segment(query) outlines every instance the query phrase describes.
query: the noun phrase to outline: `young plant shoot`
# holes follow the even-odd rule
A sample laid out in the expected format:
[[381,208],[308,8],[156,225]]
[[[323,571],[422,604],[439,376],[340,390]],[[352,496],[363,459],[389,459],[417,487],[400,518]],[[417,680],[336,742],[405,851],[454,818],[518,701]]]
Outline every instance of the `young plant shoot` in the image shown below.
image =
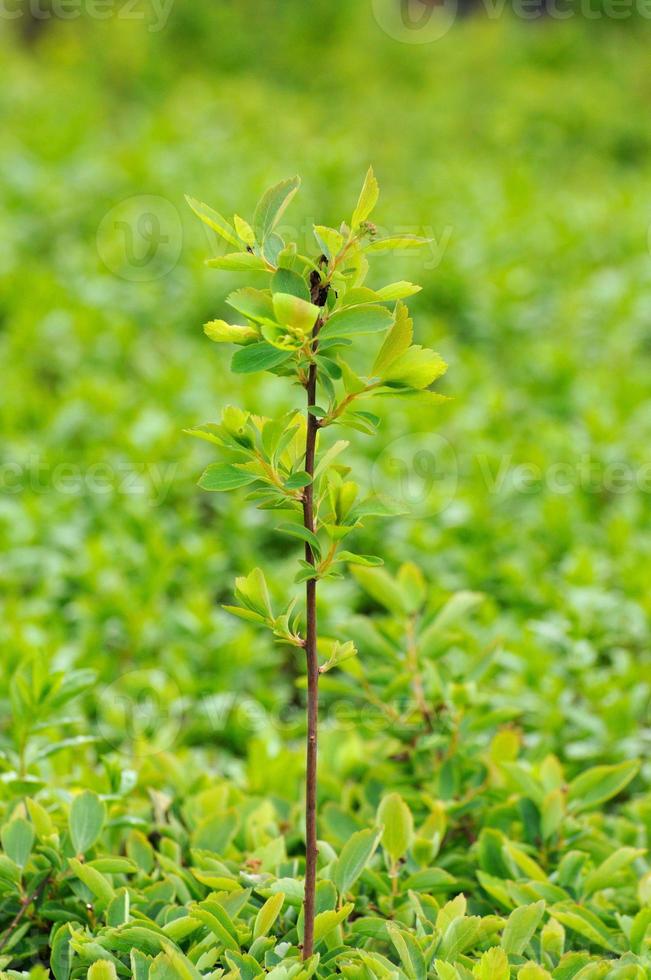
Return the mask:
[[356,653],[353,643],[319,637],[317,623],[317,586],[322,579],[340,578],[347,565],[372,566],[382,564],[379,557],[356,554],[347,540],[366,517],[394,514],[391,503],[376,495],[362,497],[345,461],[348,441],[327,437],[331,430],[351,429],[374,436],[380,419],[367,408],[370,401],[382,395],[405,396],[420,394],[434,404],[444,397],[428,389],[447,369],[438,353],[413,343],[413,324],[404,301],[421,287],[402,280],[374,289],[365,284],[373,253],[419,249],[428,240],[411,235],[379,238],[369,219],[380,193],[373,169],[369,169],[351,218],[337,229],[320,225],[314,226],[315,255],[304,255],[295,242],[285,242],[276,229],[300,182],[297,176],[268,189],[258,204],[250,224],[236,215],[231,223],[206,205],[187,199],[195,214],[230,246],[227,254],[207,260],[211,267],[250,276],[254,283],[233,291],[226,300],[234,312],[233,321],[213,320],[204,326],[211,341],[237,347],[230,363],[233,373],[271,372],[284,383],[304,390],[304,408],[276,418],[259,417],[240,407],[225,407],[220,420],[187,431],[220,447],[220,459],[205,470],[199,485],[207,491],[242,490],[262,509],[279,512],[277,532],[302,541],[305,550],[295,580],[305,586],[305,613],[296,612],[297,596],[291,596],[280,613],[272,606],[263,571],[258,568],[236,581],[233,614],[269,630],[278,641],[304,650],[307,675],[306,847],[303,958],[313,954],[317,857],[316,801],[317,790],[318,676]]

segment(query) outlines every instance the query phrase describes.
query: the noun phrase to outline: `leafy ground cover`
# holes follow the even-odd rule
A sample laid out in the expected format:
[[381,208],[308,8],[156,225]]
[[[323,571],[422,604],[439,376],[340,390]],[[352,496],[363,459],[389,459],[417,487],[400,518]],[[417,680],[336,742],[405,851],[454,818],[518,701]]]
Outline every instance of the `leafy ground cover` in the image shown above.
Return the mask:
[[[271,5],[263,5],[255,30],[230,3],[214,16],[173,10],[168,30],[153,34],[134,22],[51,23],[31,50],[3,36],[2,145],[0,335],[3,363],[0,523],[2,588],[0,962],[7,976],[175,977],[331,974],[451,978],[644,977],[649,973],[649,785],[648,406],[649,158],[646,24],[463,22],[436,45],[404,46],[383,35],[361,1],[342,14],[319,4],[307,25],[290,3],[276,32]],[[239,202],[247,214],[265,185],[300,168],[306,180],[297,223],[348,212],[357,177],[372,160],[383,186],[385,214],[405,215],[406,232],[433,235],[439,250],[393,275],[426,284],[412,302],[422,338],[449,362],[448,402],[435,419],[397,405],[383,415],[379,445],[355,444],[370,483],[409,501],[413,516],[361,530],[356,548],[385,556],[386,568],[360,574],[354,586],[324,585],[320,615],[330,634],[355,639],[361,657],[323,679],[318,960],[303,968],[298,953],[301,933],[303,721],[300,662],[223,613],[234,576],[252,567],[262,546],[280,604],[298,549],[279,548],[243,500],[208,501],[193,483],[211,455],[180,434],[233,400],[291,410],[272,382],[233,382],[209,355],[197,324],[225,314],[226,287],[200,268],[207,242],[183,208],[182,195]],[[144,194],[160,200],[132,206],[156,214],[169,243],[142,272],[104,219],[131,220],[121,203]],[[425,718],[414,685],[414,653],[429,707]]]

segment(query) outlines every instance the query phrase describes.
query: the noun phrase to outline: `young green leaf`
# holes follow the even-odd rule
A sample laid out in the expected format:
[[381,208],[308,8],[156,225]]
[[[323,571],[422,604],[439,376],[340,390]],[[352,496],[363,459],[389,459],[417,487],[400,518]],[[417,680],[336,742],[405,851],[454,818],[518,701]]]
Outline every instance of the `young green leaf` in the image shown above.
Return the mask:
[[329,910],[323,911],[316,915],[314,925],[314,939],[315,943],[320,941],[326,937],[330,932],[347,919],[354,907],[354,903],[347,903],[339,911]]
[[255,475],[241,469],[231,464],[214,463],[207,467],[199,481],[198,486],[207,491],[229,491],[249,485],[257,479]]
[[413,336],[413,322],[409,315],[407,307],[402,303],[398,303],[396,307],[394,324],[385,339],[377,355],[371,371],[372,375],[379,376],[400,356],[407,351],[411,344]]
[[378,823],[383,826],[381,841],[384,849],[394,864],[404,857],[412,843],[414,830],[413,817],[408,806],[398,793],[391,793],[383,798],[378,809],[377,816]]
[[523,954],[541,921],[545,907],[544,901],[534,903],[514,909],[508,920],[502,936],[501,945],[507,954]]
[[186,202],[201,221],[217,233],[230,244],[236,247],[240,247],[240,242],[232,226],[216,211],[204,203],[186,195]]
[[364,222],[367,220],[375,207],[379,196],[379,186],[372,167],[369,167],[359,197],[356,207],[351,220],[351,227],[354,231]]
[[265,342],[259,342],[245,347],[235,353],[231,362],[231,366],[234,373],[252,373],[271,369],[277,367],[291,359],[291,351],[282,350]]
[[259,340],[259,334],[255,329],[247,325],[236,325],[230,324],[223,320],[214,320],[207,322],[204,326],[204,332],[208,338],[217,343],[231,343],[241,345],[252,343]]
[[106,807],[103,801],[92,791],[86,790],[74,798],[70,810],[68,823],[71,840],[76,854],[85,854],[97,840],[102,830],[106,817]]
[[310,292],[304,278],[296,272],[290,269],[282,268],[278,268],[271,280],[271,286],[273,293],[289,294],[310,303]]
[[276,226],[300,185],[300,178],[296,176],[279,183],[268,189],[263,195],[255,209],[253,220],[253,228],[258,242],[262,244]]
[[344,338],[358,335],[371,334],[386,329],[392,322],[393,316],[384,306],[370,306],[347,308],[333,314],[326,322],[321,330],[320,336],[324,339],[337,338]]
[[285,896],[284,892],[278,892],[269,898],[261,908],[258,913],[255,920],[253,932],[253,938],[258,939],[263,936],[266,936],[276,921],[284,904]]
[[24,868],[31,853],[35,837],[34,828],[28,821],[21,817],[16,817],[2,827],[1,840],[3,849],[6,855],[19,867]]
[[568,805],[573,811],[578,812],[596,807],[620,793],[638,773],[640,766],[638,761],[628,761],[615,765],[607,765],[592,767],[578,776],[569,784],[568,799]]
[[433,240],[413,235],[400,235],[381,239],[376,239],[369,243],[364,249],[368,252],[380,252],[392,250],[415,249],[428,245]]
[[313,328],[320,313],[320,309],[311,303],[290,294],[275,292],[273,296],[273,306],[276,319],[279,323],[287,325],[305,334],[309,333]]
[[263,272],[268,271],[268,265],[262,257],[248,252],[239,252],[206,260],[206,265],[210,267],[226,271],[239,272]]
[[87,973],[87,980],[118,980],[118,975],[112,962],[105,960],[101,960],[91,965]]
[[344,895],[348,893],[371,859],[378,845],[382,832],[368,827],[353,834],[345,844],[332,870],[332,879],[340,894]]

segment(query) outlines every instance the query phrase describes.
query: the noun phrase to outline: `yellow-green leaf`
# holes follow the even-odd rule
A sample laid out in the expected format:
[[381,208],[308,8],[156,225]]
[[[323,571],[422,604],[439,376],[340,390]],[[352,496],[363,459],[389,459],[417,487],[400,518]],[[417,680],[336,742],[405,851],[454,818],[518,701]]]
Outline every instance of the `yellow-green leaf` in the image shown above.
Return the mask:
[[351,226],[353,230],[357,229],[362,222],[366,221],[372,212],[376,204],[379,197],[379,186],[372,167],[369,167],[351,220]]
[[404,857],[412,842],[414,829],[411,811],[399,793],[391,793],[383,798],[378,809],[377,818],[379,824],[383,825],[382,845],[393,863]]
[[409,315],[408,308],[400,301],[396,306],[394,323],[387,335],[377,355],[371,371],[372,375],[381,377],[383,372],[401,355],[409,349],[413,338],[413,322]]
[[230,324],[223,320],[215,320],[207,322],[204,326],[204,333],[213,341],[219,343],[231,343],[241,345],[258,341],[260,336],[255,329],[247,325],[240,325]]
[[225,218],[216,211],[204,203],[186,195],[186,201],[193,211],[202,222],[216,232],[225,240],[230,244],[239,247],[240,243],[233,228]]
[[314,925],[314,940],[317,942],[324,938],[347,918],[354,908],[354,903],[347,903],[339,911],[331,910],[326,910],[316,915]]
[[253,938],[257,939],[263,936],[266,936],[278,917],[282,908],[285,898],[284,892],[279,892],[269,898],[261,908],[256,917],[253,932]]

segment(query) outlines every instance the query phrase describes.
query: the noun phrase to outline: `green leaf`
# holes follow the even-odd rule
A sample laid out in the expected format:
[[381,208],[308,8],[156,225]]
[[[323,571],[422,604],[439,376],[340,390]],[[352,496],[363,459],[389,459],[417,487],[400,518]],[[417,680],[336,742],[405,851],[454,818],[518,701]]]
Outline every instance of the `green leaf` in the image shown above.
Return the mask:
[[347,440],[338,440],[327,450],[319,458],[315,470],[315,478],[326,472],[330,466],[341,452],[345,450],[350,444]]
[[281,324],[290,326],[305,334],[310,333],[316,322],[321,312],[320,308],[309,302],[290,294],[276,292],[273,296],[273,304],[276,320]]
[[422,287],[407,281],[402,280],[387,285],[377,290],[375,294],[376,298],[383,302],[394,301],[404,299],[421,291]]
[[366,221],[372,212],[377,202],[379,195],[379,186],[372,167],[369,167],[360,193],[358,201],[351,220],[351,228],[354,230],[358,228],[362,222]]
[[341,562],[345,562],[351,565],[370,567],[377,567],[384,564],[383,559],[377,556],[369,555],[361,555],[345,550],[338,553],[337,561]]
[[48,811],[42,805],[32,798],[26,798],[26,804],[33,827],[37,836],[41,840],[51,836],[57,832],[53,821]]
[[333,314],[326,322],[321,330],[320,336],[325,339],[337,337],[343,338],[352,336],[376,333],[385,329],[392,323],[393,319],[391,312],[382,306],[373,305],[360,307],[347,308]]
[[577,776],[569,785],[568,796],[568,807],[577,813],[598,806],[620,793],[638,773],[640,766],[639,761],[629,761],[614,765],[604,765],[591,768]]
[[279,183],[268,189],[263,195],[256,207],[253,218],[253,228],[258,242],[262,243],[272,231],[278,222],[300,186],[300,178],[296,176]]
[[253,230],[249,224],[243,219],[239,215],[235,214],[233,218],[233,224],[238,237],[245,244],[251,248],[255,243],[255,235]]
[[226,271],[241,272],[263,272],[268,271],[268,265],[262,257],[248,252],[239,252],[206,260],[206,265],[210,267]]
[[382,799],[377,812],[377,819],[379,824],[384,825],[381,839],[383,848],[389,856],[393,864],[405,856],[413,840],[413,817],[409,808],[401,796],[397,793],[391,793]]
[[86,862],[86,865],[95,869],[103,874],[133,874],[138,870],[137,865],[128,858],[117,856],[107,856],[98,858]]
[[372,375],[381,377],[383,372],[400,356],[407,351],[411,344],[413,337],[413,322],[409,315],[407,307],[400,302],[396,307],[394,323],[378,353],[372,368]]
[[65,923],[57,929],[52,940],[51,944],[50,967],[53,973],[55,980],[69,980],[71,969],[73,955],[73,951],[70,946],[70,942],[72,935],[72,927],[69,923]]
[[106,913],[106,918],[107,924],[111,927],[116,927],[128,923],[130,916],[130,902],[129,891],[125,888],[119,890],[108,906]]
[[330,932],[347,919],[354,907],[354,903],[349,903],[344,905],[339,911],[329,910],[324,911],[316,915],[314,925],[314,940],[316,944],[327,936]]
[[93,963],[87,972],[87,980],[118,980],[118,976],[112,962],[105,960]]
[[631,925],[630,936],[630,945],[631,949],[634,953],[641,954],[644,952],[644,946],[651,930],[651,906],[640,910],[634,918]]
[[257,479],[255,475],[245,471],[231,464],[221,463],[208,465],[197,485],[206,491],[229,491],[249,485]]
[[317,557],[321,557],[321,545],[316,535],[308,529],[299,524],[292,524],[286,523],[278,526],[276,530],[301,540],[309,545],[313,552]]
[[459,894],[453,899],[447,902],[442,908],[438,910],[435,923],[438,931],[444,933],[452,922],[459,918],[463,918],[466,914],[467,908],[467,901],[465,895]]
[[564,926],[574,931],[591,943],[613,952],[617,952],[618,948],[614,935],[593,912],[570,901],[553,905],[548,910],[550,915]]
[[443,936],[437,953],[448,960],[454,961],[463,953],[475,945],[480,933],[482,920],[476,916],[457,918],[447,928]]
[[587,897],[605,888],[613,887],[615,876],[645,854],[644,849],[637,849],[630,847],[621,847],[612,854],[601,864],[587,875],[583,883],[583,895]]
[[240,946],[237,936],[237,931],[226,911],[218,902],[208,900],[199,904],[191,906],[189,910],[190,914],[201,921],[216,937],[225,949],[239,952]]
[[377,374],[387,387],[407,387],[419,390],[425,389],[447,371],[447,364],[438,353],[418,345],[414,345],[396,357]]
[[24,869],[31,853],[35,837],[34,828],[28,821],[21,817],[16,817],[2,828],[1,838],[3,850],[10,859],[17,865]]
[[433,239],[419,237],[414,235],[402,235],[381,239],[376,239],[365,246],[365,251],[370,252],[379,252],[393,250],[414,249],[428,245]]
[[272,277],[271,286],[273,293],[289,294],[310,303],[310,291],[304,278],[293,270],[284,268],[279,268]]
[[400,958],[401,963],[407,976],[412,980],[425,980],[428,972],[422,952],[413,936],[405,930],[401,930],[394,922],[387,922],[386,929]]
[[508,959],[504,949],[497,947],[492,947],[483,954],[479,963],[474,966],[473,971],[473,976],[478,980],[510,980],[510,968]]
[[286,481],[284,485],[286,490],[295,490],[304,488],[312,483],[312,478],[306,471],[297,471],[290,476]]
[[250,373],[267,370],[277,367],[291,358],[291,352],[277,348],[265,342],[260,342],[245,347],[235,353],[231,362],[231,366],[234,373]]
[[204,332],[208,338],[217,343],[231,343],[241,345],[247,344],[259,340],[259,334],[255,329],[247,325],[236,325],[230,324],[223,320],[214,320],[207,322],[204,326]]
[[278,892],[271,896],[260,909],[256,917],[253,930],[253,936],[254,940],[267,935],[274,924],[279,915],[285,900],[285,894],[282,892]]
[[349,891],[371,859],[378,845],[381,835],[381,831],[368,828],[354,833],[347,841],[332,869],[332,879],[340,894],[344,895]]
[[75,876],[81,880],[97,899],[108,905],[115,898],[115,893],[111,885],[104,875],[87,865],[76,859],[72,858],[68,862],[71,869]]
[[271,297],[268,292],[250,287],[244,287],[230,293],[226,301],[231,307],[248,318],[256,322],[262,322],[273,317],[273,305]]
[[327,650],[328,654],[328,660],[319,667],[319,673],[324,674],[357,655],[357,650],[354,643],[350,641],[343,643],[338,640],[319,639],[319,652],[324,646]]
[[149,980],[150,976],[150,970],[151,958],[142,953],[138,950],[132,949],[130,953],[130,963],[132,974],[132,980]]
[[545,901],[540,901],[533,904],[520,907],[513,910],[508,920],[502,936],[501,945],[507,954],[522,955],[540,923],[545,909]]
[[459,980],[459,974],[454,966],[437,959],[435,962],[435,967],[440,980]]
[[150,965],[149,974],[149,980],[202,980],[202,975],[185,955],[169,944],[163,952],[159,953]]
[[227,220],[216,211],[204,203],[186,195],[185,199],[189,206],[201,221],[217,233],[230,244],[239,247],[240,242],[234,230]]
[[552,975],[546,970],[544,968],[533,963],[529,963],[519,969],[517,976],[517,980],[552,980]]
[[344,245],[344,239],[343,235],[334,229],[323,225],[314,225],[314,233],[318,246],[328,259],[333,259],[342,249]]
[[237,578],[235,584],[235,592],[238,599],[251,610],[265,617],[273,618],[273,611],[268,588],[263,571],[259,568],[254,568],[248,576]]
[[68,823],[71,840],[76,854],[85,854],[97,840],[102,830],[106,817],[106,807],[103,801],[92,791],[86,790],[74,798],[70,810]]

